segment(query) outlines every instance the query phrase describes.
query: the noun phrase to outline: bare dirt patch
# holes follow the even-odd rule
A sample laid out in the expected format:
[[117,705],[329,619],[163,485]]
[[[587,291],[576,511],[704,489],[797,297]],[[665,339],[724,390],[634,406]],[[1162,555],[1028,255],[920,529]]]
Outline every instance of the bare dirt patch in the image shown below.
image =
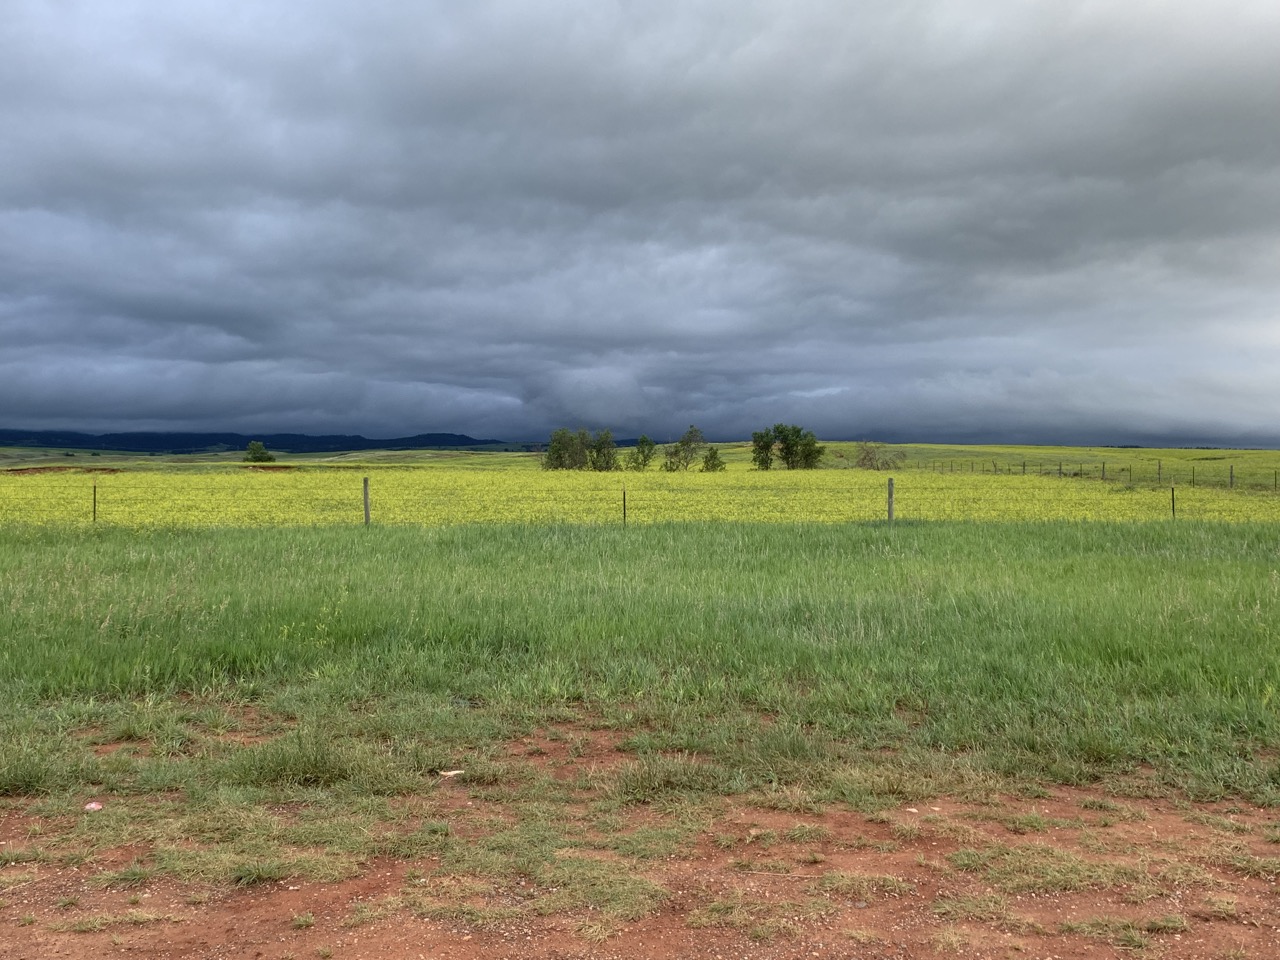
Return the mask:
[[[248,885],[187,883],[143,869],[153,852],[138,844],[103,848],[85,863],[41,852],[43,839],[74,825],[34,814],[35,801],[11,801],[0,815],[0,959],[104,957],[299,958],[682,958],[776,960],[795,958],[1027,958],[1087,960],[1125,956],[1226,960],[1280,957],[1278,812],[1235,802],[1193,805],[1176,799],[1123,797],[1097,788],[1048,787],[1040,797],[1001,795],[982,803],[945,796],[868,814],[834,804],[805,806],[790,793],[610,807],[590,784],[633,758],[618,749],[623,734],[567,726],[508,743],[501,768],[572,795],[556,808],[566,827],[553,857],[580,879],[563,882],[457,861],[475,848],[518,859],[520,844],[484,844],[503,830],[515,837],[540,798],[506,799],[492,778],[442,777],[435,792],[397,800],[447,824],[457,849],[405,857],[369,856],[351,879],[328,883],[288,876]],[[565,890],[597,869],[615,887],[631,878],[657,895],[633,916],[612,912],[589,895],[564,898]]]
[[523,761],[559,780],[568,780],[615,768],[629,761],[632,757],[618,748],[629,734],[623,732],[594,730],[576,725],[567,725],[523,738],[509,745],[508,755],[511,760]]

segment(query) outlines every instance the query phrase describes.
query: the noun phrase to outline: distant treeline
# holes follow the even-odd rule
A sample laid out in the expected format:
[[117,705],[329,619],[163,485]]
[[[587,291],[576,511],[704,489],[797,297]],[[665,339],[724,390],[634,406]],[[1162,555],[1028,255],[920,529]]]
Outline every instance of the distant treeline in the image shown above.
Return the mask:
[[[654,458],[658,445],[646,435],[641,435],[625,459],[619,457],[612,433],[606,429],[593,435],[583,427],[576,432],[562,427],[553,432],[541,459],[542,468],[549,470],[645,471]],[[764,430],[752,433],[752,461],[757,470],[770,470],[776,462],[789,469],[815,469],[825,455],[826,447],[818,444],[815,434],[799,426],[779,423]],[[691,425],[680,439],[663,447],[660,469],[670,472],[685,471],[701,456],[701,472],[720,472],[727,468],[716,447],[709,444],[698,426]],[[864,463],[861,454],[857,466],[881,466]]]
[[251,436],[234,433],[137,432],[96,435],[64,431],[0,430],[0,446],[19,447],[44,447],[146,453],[189,454],[245,450],[250,441],[259,440],[270,450],[294,453],[324,453],[369,450],[399,450],[476,447],[504,445],[502,441],[449,433],[433,433],[393,439],[373,439],[350,435],[256,434]]

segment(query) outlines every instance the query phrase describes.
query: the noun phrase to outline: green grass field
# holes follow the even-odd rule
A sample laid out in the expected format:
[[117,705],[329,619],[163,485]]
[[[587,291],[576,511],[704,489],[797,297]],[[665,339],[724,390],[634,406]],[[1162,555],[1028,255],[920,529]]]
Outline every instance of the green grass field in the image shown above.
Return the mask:
[[[1280,622],[1280,564],[1274,498],[1261,481],[1271,459],[1238,464],[1238,485],[1183,487],[1184,510],[1234,521],[1165,520],[1165,488],[1142,478],[1044,475],[1027,449],[977,450],[966,473],[962,450],[913,449],[899,471],[898,523],[881,522],[884,475],[839,469],[801,475],[749,471],[744,448],[726,448],[726,475],[552,476],[527,454],[451,454],[283,460],[297,471],[246,473],[235,461],[90,458],[103,473],[9,474],[4,489],[21,517],[0,525],[0,799],[11,808],[69,824],[86,796],[114,798],[91,836],[70,828],[5,851],[5,863],[92,861],[122,843],[152,851],[129,878],[106,871],[103,883],[141,883],[161,873],[189,882],[249,884],[286,876],[347,877],[371,856],[436,857],[459,876],[512,869],[583,897],[598,884],[624,898],[616,916],[653,907],[626,876],[563,878],[556,853],[582,828],[564,805],[589,796],[595,825],[639,803],[664,805],[663,835],[627,834],[627,857],[688,838],[720,799],[808,810],[851,807],[868,813],[930,796],[1031,795],[1053,784],[1102,784],[1110,794],[1280,804],[1280,660],[1271,655]],[[560,785],[509,759],[510,744],[540,731],[574,738],[573,730],[609,730],[629,760]],[[452,840],[429,801],[446,770],[458,770],[472,796],[518,805],[521,825],[472,845]],[[372,473],[376,524],[363,528],[353,483]],[[630,483],[634,523],[623,529],[615,515],[619,481]],[[1190,468],[1196,450],[1158,458],[1161,475]],[[99,486],[100,523],[84,515],[85,482]],[[328,495],[336,498],[332,520],[315,520]],[[1000,523],[946,521],[949,515],[998,519]],[[313,814],[267,815],[281,805]],[[835,445],[833,467],[852,452]]]
[[170,745],[131,765],[109,768],[119,790],[206,775],[226,760],[198,718],[246,701],[322,743],[351,743],[411,783],[422,763],[396,751],[410,728],[432,744],[435,765],[460,764],[481,742],[455,739],[459,729],[505,738],[550,712],[635,726],[636,753],[685,751],[707,758],[738,791],[799,782],[837,797],[845,767],[883,751],[959,771],[1073,782],[1123,775],[1150,764],[1168,787],[1199,797],[1236,794],[1269,804],[1280,798],[1276,641],[1280,587],[1274,526],[1240,524],[981,524],[815,525],[685,524],[636,528],[504,526],[415,529],[245,530],[151,532],[8,529],[0,533],[0,604],[6,612],[0,675],[5,690],[0,793],[79,790],[105,775],[75,731],[108,726],[141,709]]
[[[1079,807],[1102,835],[1149,802],[1280,805],[1280,658],[1273,656],[1280,624],[1280,501],[1262,485],[1181,487],[1189,517],[1166,518],[1167,487],[1136,480],[1021,474],[1019,449],[965,474],[922,457],[899,470],[899,521],[882,521],[884,475],[852,469],[758,475],[733,448],[725,475],[552,476],[528,456],[493,453],[296,461],[297,470],[257,474],[225,460],[170,463],[93,457],[109,474],[60,471],[4,477],[10,511],[0,534],[0,812],[29,826],[0,848],[0,919],[73,932],[176,922],[172,915],[127,909],[160,877],[195,893],[283,881],[337,882],[388,858],[414,865],[393,897],[354,904],[342,928],[406,913],[473,931],[548,915],[571,917],[579,937],[598,940],[664,908],[673,888],[650,868],[709,842],[733,847],[732,870],[794,870],[763,851],[771,843],[805,848],[803,864],[821,864],[831,829],[811,822],[736,837],[726,810],[763,809],[792,819],[855,810],[868,823],[892,823],[892,838],[865,842],[881,853],[937,833],[956,850],[917,866],[951,884],[995,886],[980,903],[940,894],[931,909],[944,920],[975,913],[1013,924],[1003,893],[1080,887],[1174,896],[1208,864],[1240,879],[1280,874],[1280,858],[1211,840],[1166,850],[1142,868],[980,835],[964,818],[978,815],[1013,833],[1052,831],[1054,818],[1011,809],[1064,785],[1089,788]],[[682,908],[686,926],[772,940],[829,915],[850,897],[905,896],[911,882],[836,870],[803,881],[808,900],[769,907],[709,890]],[[970,810],[918,827],[885,817],[942,796]],[[1073,934],[1134,946],[1165,930],[1093,925]],[[5,893],[48,887],[40,914],[16,912]],[[363,527],[357,495],[362,475],[372,475],[375,523]],[[1255,829],[1188,807],[1186,822],[1232,831]],[[629,482],[634,521],[624,528],[616,516],[618,480]],[[91,891],[82,910],[60,888],[71,873]],[[929,503],[990,522],[920,518]],[[99,523],[85,514],[86,482],[99,485]],[[294,929],[338,922],[299,913]],[[512,888],[528,892],[518,906],[498,905]],[[1119,843],[1085,832],[1081,843]]]

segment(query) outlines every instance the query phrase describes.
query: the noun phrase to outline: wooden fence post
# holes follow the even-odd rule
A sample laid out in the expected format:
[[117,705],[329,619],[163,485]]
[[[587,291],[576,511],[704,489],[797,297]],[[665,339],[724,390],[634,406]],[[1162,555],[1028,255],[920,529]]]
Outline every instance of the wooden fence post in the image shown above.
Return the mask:
[[1176,495],[1175,488],[1171,485],[1171,509],[1172,519],[1176,519]]
[[887,509],[888,521],[891,522],[894,520],[894,480],[891,476],[888,480],[887,501]]
[[370,525],[371,518],[370,503],[369,479],[367,476],[363,478],[363,499],[364,523],[366,526]]
[[626,490],[625,485],[622,488],[622,524],[625,529],[627,523],[627,505]]
[[1234,466],[1233,464],[1229,466],[1229,488],[1232,489],[1234,488]]
[[96,524],[98,509],[97,486],[95,482],[93,485],[93,507],[92,511],[93,523],[94,521]]

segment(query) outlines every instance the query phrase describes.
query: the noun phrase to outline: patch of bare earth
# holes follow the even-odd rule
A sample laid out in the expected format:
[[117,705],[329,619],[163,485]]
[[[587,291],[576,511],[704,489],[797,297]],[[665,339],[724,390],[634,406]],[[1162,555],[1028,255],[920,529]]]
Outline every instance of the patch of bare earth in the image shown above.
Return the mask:
[[[794,958],[1036,958],[1040,960],[1098,960],[1125,956],[1212,960],[1280,958],[1277,812],[1233,802],[1194,805],[1176,800],[1117,797],[1100,789],[1050,788],[1042,798],[999,797],[986,804],[941,797],[869,815],[829,804],[820,807],[779,797],[699,800],[694,812],[657,805],[614,807],[605,821],[591,819],[598,792],[586,785],[634,758],[617,750],[621,735],[575,727],[511,743],[509,758],[583,792],[571,804],[581,844],[569,854],[580,862],[601,862],[659,887],[663,896],[636,919],[607,918],[580,903],[540,910],[556,892],[517,874],[471,878],[432,855],[413,860],[369,859],[355,878],[329,884],[289,878],[243,888],[180,883],[163,875],[130,884],[104,885],[99,875],[146,859],[149,851],[135,847],[107,850],[88,863],[34,862],[10,855],[67,825],[39,820],[23,802],[9,803],[0,819],[0,959],[95,958],[386,958],[536,958],[673,958],[779,960]],[[460,776],[444,779],[427,802],[456,839],[469,840],[522,818],[521,800],[506,802]],[[636,853],[614,841],[671,826],[682,815],[681,841]]]

